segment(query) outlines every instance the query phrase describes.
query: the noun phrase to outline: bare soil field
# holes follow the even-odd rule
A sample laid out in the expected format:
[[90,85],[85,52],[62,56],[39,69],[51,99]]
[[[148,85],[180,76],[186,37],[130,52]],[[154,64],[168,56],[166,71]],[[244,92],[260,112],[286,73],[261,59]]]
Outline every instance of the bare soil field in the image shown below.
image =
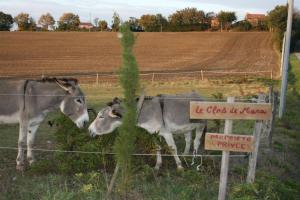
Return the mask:
[[[214,70],[237,71],[256,71],[267,70],[276,73],[279,69],[278,55],[274,49],[271,39],[271,33],[263,32],[250,32],[246,33],[234,32],[223,33],[201,32],[189,32],[187,33],[137,33],[137,39],[134,51],[141,71],[145,72],[162,71]],[[90,33],[82,32],[0,32],[0,76],[52,75],[65,74],[79,74],[99,72],[102,73],[111,73],[116,71],[121,64],[121,48],[116,33],[100,32],[94,32]]]

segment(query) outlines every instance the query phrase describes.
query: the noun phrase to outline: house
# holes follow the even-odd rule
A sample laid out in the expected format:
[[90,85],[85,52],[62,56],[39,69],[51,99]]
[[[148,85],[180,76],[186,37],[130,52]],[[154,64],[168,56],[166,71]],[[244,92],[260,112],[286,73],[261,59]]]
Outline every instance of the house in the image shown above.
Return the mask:
[[93,28],[93,24],[88,22],[83,22],[79,24],[79,28],[82,29],[92,29]]
[[251,25],[255,27],[261,25],[265,20],[266,16],[263,14],[253,14],[247,13],[245,17],[245,20],[249,22]]

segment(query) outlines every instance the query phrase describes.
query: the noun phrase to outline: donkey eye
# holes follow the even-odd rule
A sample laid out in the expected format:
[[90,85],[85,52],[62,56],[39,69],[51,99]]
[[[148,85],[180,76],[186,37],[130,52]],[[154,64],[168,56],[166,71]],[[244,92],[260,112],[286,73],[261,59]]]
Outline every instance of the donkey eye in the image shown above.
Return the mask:
[[98,118],[105,118],[101,115],[99,115]]
[[76,102],[80,104],[82,104],[82,100],[80,99],[76,99]]

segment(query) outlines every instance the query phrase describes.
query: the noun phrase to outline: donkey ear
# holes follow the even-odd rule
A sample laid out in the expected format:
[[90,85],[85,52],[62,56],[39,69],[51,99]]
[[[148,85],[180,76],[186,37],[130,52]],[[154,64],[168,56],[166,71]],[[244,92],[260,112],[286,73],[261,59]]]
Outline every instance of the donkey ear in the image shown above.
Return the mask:
[[69,78],[69,80],[68,78],[66,82],[74,86],[78,85],[78,80],[74,78]]
[[113,103],[118,104],[122,103],[121,102],[121,100],[117,97],[116,96],[113,100]]
[[118,117],[118,118],[122,118],[122,114],[113,109],[112,112],[112,113]]
[[113,106],[114,103],[112,102],[108,102],[107,105],[108,106],[110,107]]
[[122,115],[115,110],[113,109],[109,111],[108,115],[112,118],[122,118]]
[[63,89],[69,93],[71,93],[73,88],[71,84],[70,86],[70,84],[63,81],[62,81],[55,79],[55,81],[57,84],[59,86]]

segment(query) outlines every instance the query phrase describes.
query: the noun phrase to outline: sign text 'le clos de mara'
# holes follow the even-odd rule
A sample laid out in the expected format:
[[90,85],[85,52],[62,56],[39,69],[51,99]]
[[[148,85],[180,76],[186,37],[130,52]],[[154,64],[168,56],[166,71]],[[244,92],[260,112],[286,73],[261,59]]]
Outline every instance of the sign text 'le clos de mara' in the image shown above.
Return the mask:
[[271,118],[272,112],[271,108],[271,104],[267,103],[236,103],[214,102],[208,102],[190,101],[190,118],[193,119],[236,119],[259,120],[268,120]]

